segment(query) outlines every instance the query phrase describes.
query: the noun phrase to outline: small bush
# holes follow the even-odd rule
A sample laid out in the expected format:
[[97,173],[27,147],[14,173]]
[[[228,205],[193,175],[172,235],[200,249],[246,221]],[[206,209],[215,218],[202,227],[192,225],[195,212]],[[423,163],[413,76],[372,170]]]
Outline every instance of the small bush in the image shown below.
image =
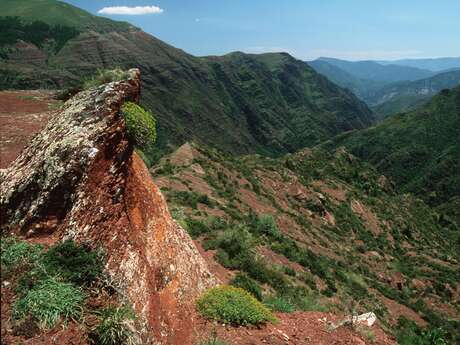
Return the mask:
[[295,307],[291,304],[289,300],[281,296],[272,296],[265,299],[264,304],[266,305],[272,310],[280,312],[289,313],[295,311]]
[[254,280],[249,277],[244,273],[238,273],[232,280],[230,283],[233,286],[241,288],[247,291],[253,295],[257,300],[261,301],[262,299],[262,291],[260,287],[255,280]]
[[255,325],[275,321],[275,317],[268,308],[258,301],[246,291],[240,288],[229,286],[218,286],[207,291],[197,300],[197,309],[202,315],[210,319],[220,321],[228,324],[241,325],[246,325],[250,324]]
[[84,298],[82,291],[70,283],[58,282],[57,280],[50,278],[36,285],[30,290],[13,305],[13,314],[14,318],[20,320],[24,319],[29,315],[38,321],[41,328],[51,328],[59,321],[61,317],[65,320],[74,319],[78,319],[81,315]]
[[137,104],[130,102],[126,102],[122,107],[122,112],[123,112],[126,125],[127,134],[129,138],[139,150],[148,156],[153,152],[157,136],[156,129],[156,121],[151,112],[145,110]]
[[264,214],[260,216],[259,216],[257,224],[257,231],[270,237],[276,239],[281,237],[281,233],[273,216],[269,214]]
[[100,86],[100,85],[112,82],[117,81],[125,80],[129,78],[128,72],[123,70],[119,68],[116,68],[112,70],[98,70],[94,76],[84,82],[84,89],[88,89],[94,87]]
[[72,282],[78,285],[89,284],[97,278],[102,271],[102,267],[99,259],[96,253],[77,245],[72,241],[66,241],[53,246],[44,254],[43,261],[46,270],[49,275],[57,275],[68,281]]
[[134,344],[135,340],[134,333],[134,324],[135,315],[131,308],[110,306],[100,311],[100,316],[101,322],[95,329],[92,335],[96,344],[105,345],[114,345],[123,344],[127,345]]

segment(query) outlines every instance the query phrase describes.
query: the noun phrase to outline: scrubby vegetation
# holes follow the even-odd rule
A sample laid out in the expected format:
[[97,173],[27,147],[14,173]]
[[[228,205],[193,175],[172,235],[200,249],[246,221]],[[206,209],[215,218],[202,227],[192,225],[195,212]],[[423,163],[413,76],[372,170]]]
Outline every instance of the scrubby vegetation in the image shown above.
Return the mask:
[[97,344],[109,345],[114,344],[131,344],[134,337],[132,325],[134,318],[133,312],[128,308],[114,305],[101,310],[85,307],[86,300],[91,291],[108,294],[114,294],[113,290],[105,284],[102,275],[102,266],[103,260],[102,253],[69,241],[58,243],[45,250],[42,246],[30,243],[10,237],[3,237],[1,243],[1,260],[2,282],[6,279],[12,282],[16,297],[12,307],[12,318],[15,325],[30,324],[36,324],[42,329],[50,329],[62,322],[64,326],[71,321],[80,323],[91,314],[95,315],[99,320],[94,329],[87,329],[91,339],[95,340]]
[[[141,151],[145,158],[149,159],[148,157],[153,154],[155,144],[157,135],[156,128],[156,121],[151,112],[145,110],[137,104],[130,102],[126,102],[122,107],[122,111],[124,115],[126,126],[126,131],[128,136],[133,142],[138,150]],[[148,161],[145,163],[152,163]]]
[[62,320],[67,321],[72,320],[78,320],[82,312],[84,297],[83,292],[78,288],[74,284],[60,281],[55,278],[49,278],[41,281],[36,284],[22,296],[19,299],[13,306],[13,317],[18,320],[23,320],[27,317],[30,316],[37,320],[41,328],[51,328],[55,326],[58,321]]
[[[166,157],[168,168],[163,170],[160,165],[162,177],[187,186],[189,191],[182,193],[168,187],[163,188],[174,216],[184,228],[207,249],[215,250],[215,259],[224,267],[236,273],[230,284],[240,287],[274,309],[280,311],[307,310],[351,312],[346,301],[351,300],[359,302],[352,313],[374,311],[385,326],[391,328],[391,315],[381,295],[418,312],[432,327],[445,329],[449,340],[455,333],[456,323],[443,316],[438,310],[422,301],[431,298],[453,307],[449,293],[460,278],[457,272],[459,245],[454,228],[423,202],[408,195],[399,195],[391,181],[383,177],[368,164],[341,149],[331,153],[319,149],[307,150],[280,159],[252,156],[235,158],[217,151],[195,145],[197,152],[191,166],[172,165]],[[181,195],[192,196],[196,181],[207,184],[212,191],[206,198],[213,207],[200,207]],[[404,277],[398,288],[393,279],[400,274]],[[423,288],[415,286],[418,278],[427,286]],[[205,171],[205,175],[194,172],[198,165]],[[218,211],[220,216],[209,216]]]
[[121,344],[130,345],[135,344],[135,340],[133,323],[135,318],[134,312],[128,307],[108,306],[99,312],[98,315],[100,319],[100,323],[95,329],[91,336],[96,344],[105,345],[116,345]]
[[126,80],[129,76],[128,72],[120,68],[113,69],[102,69],[98,70],[95,74],[84,82],[83,87],[84,89],[88,89],[94,87],[100,86],[100,85],[116,81]]
[[268,308],[267,308],[246,291],[240,288],[229,286],[220,286],[207,291],[197,300],[197,309],[202,315],[210,319],[215,320],[229,324],[238,325],[255,325],[270,322],[274,322],[275,318]]

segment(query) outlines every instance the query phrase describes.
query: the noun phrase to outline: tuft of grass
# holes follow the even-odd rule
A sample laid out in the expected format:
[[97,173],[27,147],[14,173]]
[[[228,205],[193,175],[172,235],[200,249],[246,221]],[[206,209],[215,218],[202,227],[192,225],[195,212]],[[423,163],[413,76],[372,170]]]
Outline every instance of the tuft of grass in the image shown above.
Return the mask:
[[100,324],[96,327],[92,336],[96,344],[103,345],[116,345],[120,344],[131,345],[135,343],[134,323],[135,315],[131,309],[126,307],[108,306],[110,307],[105,308],[99,313],[100,319]]
[[275,322],[276,318],[268,308],[258,301],[250,294],[246,291],[240,288],[222,285],[208,290],[197,300],[197,309],[202,315],[210,319],[234,325],[254,325],[263,324],[269,322]]
[[363,327],[358,327],[357,326],[356,331],[370,342],[373,343],[375,343],[376,339],[376,337],[372,329],[362,326]]
[[211,338],[204,340],[201,341],[197,344],[200,345],[228,345],[228,343],[216,337],[211,337]]
[[53,278],[49,278],[36,285],[31,289],[13,305],[13,317],[18,320],[22,320],[29,316],[37,320],[42,329],[51,328],[62,318],[65,321],[72,319],[78,319],[81,315],[84,299],[84,295],[81,290],[70,283],[60,282]]
[[89,79],[84,82],[83,87],[84,89],[88,89],[94,87],[100,86],[100,85],[112,82],[117,81],[125,80],[129,78],[129,73],[119,68],[116,68],[111,70],[98,70],[96,74]]
[[295,311],[295,306],[287,299],[281,296],[270,296],[264,300],[264,304],[272,310],[285,313],[290,313]]
[[55,275],[59,276],[65,280],[80,285],[87,285],[94,281],[102,272],[102,267],[99,259],[97,253],[76,244],[72,241],[66,241],[53,246],[44,254],[42,262],[46,270],[49,275]]
[[13,238],[2,238],[1,245],[1,259],[2,275],[8,275],[19,267],[25,265],[29,266],[34,264],[40,257],[43,250],[42,246],[34,244],[30,244],[24,241],[19,241]]

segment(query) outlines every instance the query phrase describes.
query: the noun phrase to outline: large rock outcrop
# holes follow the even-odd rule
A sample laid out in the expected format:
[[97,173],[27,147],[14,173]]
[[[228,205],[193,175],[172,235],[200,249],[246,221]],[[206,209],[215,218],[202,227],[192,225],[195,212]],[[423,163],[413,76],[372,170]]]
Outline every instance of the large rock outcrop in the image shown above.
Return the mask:
[[138,315],[140,336],[144,344],[186,344],[190,340],[194,315],[194,300],[205,289],[217,283],[189,236],[170,216],[164,198],[152,180],[144,163],[135,153],[125,134],[125,124],[119,108],[126,101],[137,101],[140,93],[140,78],[138,70],[131,70],[129,80],[111,83],[80,93],[66,103],[64,107],[32,141],[9,168],[2,172],[0,177],[1,187],[0,198],[2,231],[16,232],[28,236],[52,236],[58,239],[69,238],[97,247],[102,247],[106,255],[106,271],[124,298],[132,304]]

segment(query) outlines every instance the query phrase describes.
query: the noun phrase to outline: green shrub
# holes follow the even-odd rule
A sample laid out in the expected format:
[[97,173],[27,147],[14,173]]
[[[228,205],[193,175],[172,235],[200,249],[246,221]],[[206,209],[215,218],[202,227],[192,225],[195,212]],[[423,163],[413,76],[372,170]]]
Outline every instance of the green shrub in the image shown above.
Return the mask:
[[111,70],[98,70],[95,75],[88,79],[84,83],[84,89],[88,89],[94,87],[100,86],[100,85],[116,81],[127,80],[129,77],[129,73],[119,68],[116,68]]
[[53,276],[56,275],[61,277],[66,280],[74,283],[78,285],[89,284],[97,278],[102,271],[101,262],[96,253],[80,246],[69,240],[51,247],[43,256],[43,263],[48,274]]
[[134,324],[135,315],[131,308],[110,306],[100,311],[100,323],[95,329],[92,335],[91,335],[95,343],[101,345],[117,345],[119,344],[130,345],[135,343],[134,330]]
[[24,241],[19,241],[13,238],[2,238],[1,243],[1,258],[2,274],[13,271],[18,267],[22,265],[30,265],[38,260],[43,250],[42,246],[34,244],[30,244]]
[[260,216],[259,216],[257,224],[257,231],[270,237],[276,239],[281,237],[281,233],[273,216],[269,214],[264,214]]
[[60,282],[54,279],[50,278],[36,285],[31,289],[13,305],[13,318],[20,320],[24,319],[29,315],[39,322],[40,327],[45,328],[52,328],[62,317],[65,321],[71,319],[78,319],[82,311],[84,296],[81,290],[69,283]]
[[156,129],[156,121],[151,112],[145,110],[137,104],[130,102],[126,102],[122,107],[122,111],[124,116],[128,138],[133,142],[136,147],[148,156],[153,152],[157,136]]
[[241,288],[247,291],[253,295],[257,300],[261,301],[262,299],[262,291],[260,287],[255,280],[254,280],[249,277],[244,273],[239,273],[231,280],[230,284],[233,286]]
[[207,291],[197,300],[197,310],[204,316],[210,319],[215,320],[229,324],[240,325],[246,325],[251,324],[256,325],[275,321],[275,318],[268,308],[258,301],[250,294],[246,291],[240,288],[229,286],[218,286]]
[[280,312],[289,313],[293,312],[295,310],[295,306],[291,304],[289,300],[284,297],[280,296],[271,296],[264,300],[264,304],[266,305],[272,310]]
[[399,345],[448,345],[449,343],[446,339],[446,335],[444,331],[438,328],[426,329],[424,330],[415,324],[415,322],[404,317],[399,317],[396,334]]

